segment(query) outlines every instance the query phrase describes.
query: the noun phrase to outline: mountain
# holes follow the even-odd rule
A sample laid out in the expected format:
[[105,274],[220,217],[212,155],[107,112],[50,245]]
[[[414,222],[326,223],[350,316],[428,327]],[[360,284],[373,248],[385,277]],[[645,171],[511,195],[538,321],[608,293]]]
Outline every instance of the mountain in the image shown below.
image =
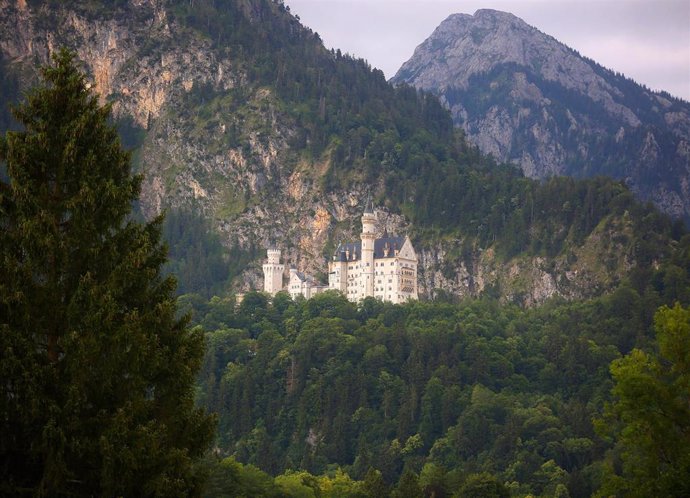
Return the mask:
[[[303,26],[280,0],[125,0],[110,2],[0,0],[0,90],[4,103],[15,101],[36,78],[38,65],[48,63],[50,53],[63,44],[75,50],[105,102],[110,103],[125,145],[132,149],[134,166],[145,176],[138,210],[147,218],[167,212],[166,234],[182,292],[214,293],[261,288],[261,260],[269,243],[282,247],[287,264],[325,279],[327,261],[338,242],[357,236],[364,199],[370,194],[378,207],[379,231],[411,236],[420,256],[420,294],[425,297],[490,295],[532,306],[556,295],[574,299],[600,294],[617,286],[632,270],[650,272],[672,253],[683,231],[653,210],[635,203],[627,188],[611,180],[576,181],[560,177],[544,183],[529,180],[513,167],[498,164],[469,145],[436,98],[408,87],[395,88],[365,62],[325,48],[317,33]],[[1,111],[0,122],[4,128],[13,126],[6,108]]]
[[564,175],[583,177],[605,175],[621,179],[643,199],[651,200],[664,211],[678,217],[690,219],[690,103],[673,97],[666,92],[654,92],[590,60],[511,14],[493,10],[478,10],[474,15],[456,14],[450,16],[425,40],[391,80],[397,84],[405,83],[437,94],[452,114],[455,124],[465,130],[470,141],[499,160],[518,164],[527,176],[537,178]]

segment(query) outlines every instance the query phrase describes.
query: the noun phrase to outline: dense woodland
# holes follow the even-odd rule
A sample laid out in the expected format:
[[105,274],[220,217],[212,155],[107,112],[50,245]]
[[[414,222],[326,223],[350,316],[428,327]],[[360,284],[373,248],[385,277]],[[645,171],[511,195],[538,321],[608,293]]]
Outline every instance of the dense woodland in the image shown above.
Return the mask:
[[[397,306],[368,298],[357,306],[334,292],[294,302],[283,292],[271,300],[261,293],[247,294],[238,306],[232,298],[206,300],[189,294],[178,298],[181,309],[194,311],[194,323],[206,330],[207,350],[198,385],[200,405],[221,414],[217,436],[217,454],[233,458],[222,462],[215,482],[218,489],[243,490],[243,472],[257,473],[255,468],[320,489],[317,479],[351,478],[352,496],[369,496],[362,489],[367,479],[400,496],[450,496],[479,475],[513,495],[588,497],[615,480],[623,451],[604,423],[604,406],[612,400],[611,364],[636,348],[652,352],[658,350],[653,325],[655,312],[666,303],[690,302],[688,237],[675,262],[645,278],[622,284],[614,293],[588,302],[570,303],[554,301],[533,310],[503,305],[492,299],[470,300],[458,304],[417,302]],[[688,423],[676,413],[676,435],[688,442]],[[412,479],[422,491],[409,495],[400,490]],[[680,472],[689,471],[687,448],[674,448],[686,460]],[[648,394],[644,399],[656,411],[655,400]],[[673,446],[677,441],[670,439],[659,444]],[[687,336],[677,346],[687,347]],[[271,497],[270,486],[261,492]],[[689,413],[681,401],[681,413]],[[687,393],[687,383],[679,391]]]

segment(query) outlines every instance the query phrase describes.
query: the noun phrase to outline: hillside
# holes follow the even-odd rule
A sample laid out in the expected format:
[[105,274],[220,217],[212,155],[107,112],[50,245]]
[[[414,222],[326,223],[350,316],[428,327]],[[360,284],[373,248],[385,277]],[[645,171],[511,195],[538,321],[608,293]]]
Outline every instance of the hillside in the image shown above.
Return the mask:
[[518,164],[528,177],[545,178],[555,175],[582,177],[605,175],[622,180],[643,199],[652,201],[664,211],[676,217],[690,219],[690,104],[663,92],[654,92],[590,60],[511,14],[492,10],[479,10],[474,15],[452,14],[420,45],[392,79],[395,84],[406,83],[437,94],[451,112],[455,124],[465,130],[470,141],[499,160]]
[[420,290],[423,297],[489,294],[531,306],[555,295],[573,299],[596,295],[615,287],[631,269],[645,270],[669,255],[682,230],[654,211],[635,203],[629,192],[617,182],[600,179],[584,182],[556,178],[542,185],[525,178],[513,167],[498,165],[466,142],[435,98],[407,87],[394,88],[365,62],[325,49],[317,34],[300,24],[281,2],[265,0],[209,1],[153,0],[109,3],[0,0],[1,90],[10,102],[33,80],[37,64],[46,62],[51,51],[63,44],[76,50],[105,100],[111,103],[126,145],[132,148],[135,165],[145,176],[139,211],[148,218],[167,209],[169,222],[166,230],[182,292],[221,293],[230,285],[235,291],[258,287],[263,250],[270,242],[281,246],[290,266],[322,275],[335,244],[356,234],[363,201],[370,194],[378,207],[380,230],[411,234],[420,255]]

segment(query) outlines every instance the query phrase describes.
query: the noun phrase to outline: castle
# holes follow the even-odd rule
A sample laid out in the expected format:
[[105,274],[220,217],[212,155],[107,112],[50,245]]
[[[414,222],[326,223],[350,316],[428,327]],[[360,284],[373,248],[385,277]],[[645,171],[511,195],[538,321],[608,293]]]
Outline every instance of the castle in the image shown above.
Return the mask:
[[[409,237],[391,237],[375,238],[375,224],[376,220],[371,203],[367,203],[362,218],[362,231],[360,241],[341,244],[337,248],[329,265],[328,285],[321,284],[311,277],[291,268],[287,289],[293,299],[301,295],[308,299],[325,290],[331,289],[341,291],[350,301],[357,302],[369,296],[393,303],[401,303],[411,299],[418,300],[417,281],[417,257]],[[284,265],[280,264],[280,249],[269,249],[267,261],[263,266],[264,274],[264,291],[272,295],[283,289]]]

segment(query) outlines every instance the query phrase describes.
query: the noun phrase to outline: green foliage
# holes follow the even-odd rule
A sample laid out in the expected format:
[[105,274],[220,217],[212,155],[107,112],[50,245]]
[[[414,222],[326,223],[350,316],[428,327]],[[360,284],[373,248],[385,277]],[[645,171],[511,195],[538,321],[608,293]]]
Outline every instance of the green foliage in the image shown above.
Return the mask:
[[119,136],[123,147],[127,150],[135,149],[141,146],[145,138],[145,131],[138,124],[134,122],[133,118],[129,116],[124,116],[117,120],[116,124]]
[[194,293],[209,298],[214,295],[222,295],[230,281],[242,271],[255,255],[254,249],[245,250],[235,245],[228,250],[223,247],[218,236],[214,231],[209,221],[199,213],[192,210],[174,209],[167,212],[163,227],[163,236],[169,247],[169,261],[165,268],[167,273],[175,275],[178,285],[178,293],[183,294]]
[[501,483],[493,476],[487,473],[471,474],[457,493],[453,495],[456,498],[508,498],[510,494],[505,486]]
[[373,468],[370,468],[364,477],[362,485],[362,490],[367,496],[385,498],[389,495],[389,491],[388,487],[384,481],[381,472]]
[[222,452],[274,474],[299,469],[318,475],[326,474],[334,463],[372,488],[386,487],[396,494],[406,473],[404,488],[411,486],[413,472],[420,491],[442,497],[458,492],[470,474],[486,472],[516,493],[552,496],[588,497],[598,488],[601,463],[610,445],[596,435],[590,419],[600,414],[612,388],[608,365],[635,347],[646,347],[651,340],[653,311],[668,298],[653,289],[660,277],[649,275],[637,282],[642,294],[626,284],[610,295],[592,301],[570,304],[554,302],[530,311],[485,300],[455,304],[414,302],[399,306],[368,299],[356,306],[337,293],[327,293],[310,300],[292,301],[286,293],[269,300],[263,293],[248,293],[238,308],[230,301],[215,299],[208,303],[184,297],[196,310],[194,321],[206,327],[209,346],[199,382],[200,404],[220,414],[218,446]]
[[129,155],[123,151],[114,128],[108,124],[109,107],[99,107],[97,96],[88,90],[71,53],[63,50],[54,55],[54,65],[42,69],[44,83],[27,94],[26,102],[14,110],[22,131],[8,132],[0,144],[0,160],[6,163],[8,180],[0,182],[0,352],[0,473],[0,494],[16,496],[101,495],[186,495],[200,492],[201,477],[192,464],[206,450],[213,433],[213,419],[194,407],[193,383],[203,355],[203,335],[199,329],[189,329],[186,319],[175,319],[174,281],[161,275],[166,250],[160,243],[160,218],[143,226],[127,218],[139,193],[140,178],[130,174]]
[[428,462],[423,467],[420,473],[419,480],[419,485],[424,496],[432,496],[438,498],[442,498],[450,495],[449,489],[450,487],[446,474],[447,474],[446,470],[441,466],[432,462]]
[[203,494],[204,498],[218,498],[230,496],[234,498],[271,498],[276,497],[297,498],[385,498],[388,494],[387,488],[382,481],[380,472],[372,470],[363,481],[355,481],[338,467],[321,476],[315,476],[305,471],[296,471],[288,470],[274,478],[252,465],[243,465],[231,457],[220,460],[209,456],[202,464],[210,475],[209,481]]
[[392,498],[415,498],[423,495],[418,482],[418,476],[414,472],[407,470],[402,475],[397,485],[392,494]]
[[20,67],[16,67],[11,70],[8,63],[4,57],[0,56],[0,94],[3,98],[0,107],[0,130],[4,131],[18,127],[16,121],[12,118],[10,106],[12,102],[16,102],[19,98],[21,94],[21,83],[19,71]]
[[281,490],[272,477],[254,466],[242,464],[230,457],[218,462],[211,461],[206,464],[210,466],[209,478],[203,494],[204,498],[218,498],[231,496],[235,498],[275,498],[284,496]]
[[690,407],[687,402],[690,395],[690,310],[677,304],[672,308],[662,307],[655,316],[655,325],[658,353],[649,353],[636,349],[626,356],[612,363],[611,370],[615,383],[612,392],[615,401],[607,408],[607,418],[599,421],[601,433],[612,433],[617,442],[616,451],[612,455],[602,496],[687,496],[690,492],[688,477],[690,473]]

